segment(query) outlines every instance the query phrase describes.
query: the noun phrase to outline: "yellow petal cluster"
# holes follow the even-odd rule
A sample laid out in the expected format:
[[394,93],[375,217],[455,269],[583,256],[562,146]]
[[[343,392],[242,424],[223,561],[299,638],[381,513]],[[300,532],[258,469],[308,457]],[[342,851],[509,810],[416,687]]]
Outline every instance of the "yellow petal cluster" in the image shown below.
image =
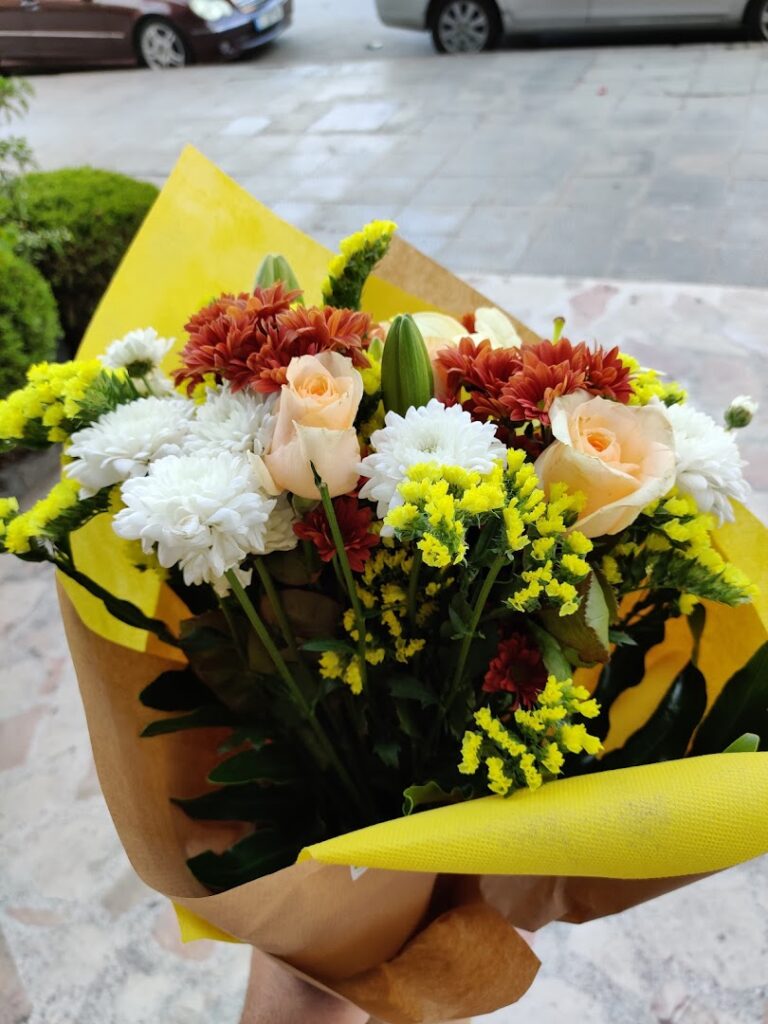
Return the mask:
[[462,743],[459,770],[462,774],[475,775],[485,766],[488,788],[491,792],[505,796],[520,788],[538,789],[545,780],[561,775],[566,753],[596,755],[602,748],[599,739],[589,734],[583,722],[574,722],[574,717],[593,718],[599,714],[599,707],[584,687],[574,685],[572,679],[562,680],[551,675],[533,710],[516,710],[511,721],[502,723],[486,706],[475,712],[474,719],[477,729],[466,731]]

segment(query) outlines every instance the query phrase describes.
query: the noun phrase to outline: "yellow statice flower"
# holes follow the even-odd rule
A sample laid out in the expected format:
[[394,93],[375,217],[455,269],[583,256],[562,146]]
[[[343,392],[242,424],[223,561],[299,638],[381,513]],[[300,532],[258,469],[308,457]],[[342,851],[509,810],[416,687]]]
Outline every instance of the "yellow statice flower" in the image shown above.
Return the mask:
[[361,230],[342,240],[339,247],[340,251],[330,262],[327,277],[322,286],[323,299],[326,304],[342,308],[358,308],[362,289],[373,268],[385,255],[397,226],[393,221],[377,220],[368,224]]
[[6,447],[19,443],[30,442],[36,445],[66,441],[72,431],[82,425],[78,420],[90,390],[98,378],[123,382],[127,379],[124,371],[113,371],[104,368],[98,359],[58,363],[43,362],[34,365],[27,371],[27,384],[0,402],[0,442],[6,442]]
[[632,391],[629,401],[629,405],[646,405],[653,399],[658,399],[666,405],[671,405],[685,402],[687,398],[687,393],[677,381],[665,381],[662,374],[658,371],[641,367],[639,360],[622,352],[620,356],[621,362],[631,370],[630,383]]
[[745,574],[727,562],[713,545],[713,535],[717,524],[710,514],[700,513],[693,497],[673,491],[670,495],[649,505],[627,531],[617,537],[614,546],[603,554],[601,565],[608,581],[617,588],[618,596],[641,590],[670,590],[679,592],[678,607],[682,614],[690,614],[697,600],[706,599],[730,605],[736,605],[752,600],[758,591]]
[[79,485],[76,481],[65,479],[55,484],[47,496],[39,501],[27,511],[16,515],[7,522],[3,543],[7,551],[14,554],[27,554],[36,543],[40,543],[49,538],[58,520],[79,504]]
[[6,534],[8,523],[16,517],[19,511],[18,500],[14,497],[0,498],[0,548],[4,548],[4,538]]
[[574,721],[575,717],[594,718],[599,714],[599,707],[584,687],[574,685],[572,679],[560,680],[551,674],[533,709],[517,709],[511,722],[502,722],[485,706],[474,713],[476,729],[466,731],[462,743],[459,770],[462,774],[475,775],[484,766],[486,770],[488,790],[499,795],[506,795],[519,788],[538,789],[545,780],[561,775],[567,753],[596,755],[602,748],[600,740],[589,733],[583,723]]

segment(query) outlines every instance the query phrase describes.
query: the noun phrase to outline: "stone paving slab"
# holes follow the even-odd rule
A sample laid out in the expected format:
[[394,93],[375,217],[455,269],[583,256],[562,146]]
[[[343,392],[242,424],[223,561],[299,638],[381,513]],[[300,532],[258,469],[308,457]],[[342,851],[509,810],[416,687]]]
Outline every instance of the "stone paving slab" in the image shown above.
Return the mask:
[[[182,946],[170,904],[139,882],[122,851],[98,787],[77,687],[58,615],[50,570],[0,557],[0,635],[3,653],[0,689],[0,1024],[238,1024],[250,957],[246,948],[205,942]],[[762,858],[620,915],[577,927],[555,924],[535,937],[535,947],[544,965],[534,988],[520,1004],[483,1018],[483,1024],[762,1024],[768,1024],[768,858]],[[768,293],[755,290],[654,285],[577,279],[517,278],[472,274],[471,282],[544,334],[555,315],[566,315],[570,335],[615,343],[652,365],[663,366],[690,386],[694,399],[716,416],[737,390],[765,394]],[[752,427],[741,434],[755,491],[750,504],[768,522],[768,487],[763,456],[768,435],[765,406]]]
[[569,275],[768,286],[768,46],[742,42],[517,49],[473,57],[444,59],[432,54],[423,36],[404,33],[420,56],[332,60],[320,47],[316,63],[291,62],[291,53],[308,54],[289,37],[259,60],[160,74],[138,70],[35,76],[36,97],[25,127],[43,168],[89,162],[162,183],[184,144],[190,141],[276,211],[331,244],[372,216],[395,217],[412,241],[454,269],[506,274]]

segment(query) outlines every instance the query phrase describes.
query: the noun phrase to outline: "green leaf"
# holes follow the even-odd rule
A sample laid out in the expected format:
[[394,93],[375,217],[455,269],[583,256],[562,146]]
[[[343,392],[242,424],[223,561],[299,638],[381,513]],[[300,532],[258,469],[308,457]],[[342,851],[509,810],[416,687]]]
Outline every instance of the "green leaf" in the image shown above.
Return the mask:
[[600,770],[607,770],[678,759],[686,755],[691,739],[706,709],[707,699],[706,682],[701,671],[690,661],[675,679],[658,707],[649,720],[629,738],[623,747],[606,755],[599,763]]
[[239,786],[226,787],[189,799],[173,798],[172,802],[179,807],[191,818],[196,820],[266,822],[282,818],[293,819],[296,815],[296,800],[299,795],[295,790],[287,791],[285,787],[273,787],[252,783]]
[[335,651],[350,654],[356,654],[355,649],[348,643],[342,640],[334,639],[318,639],[308,641],[301,645],[302,650],[310,652],[318,652]]
[[[239,652],[235,645],[223,615],[220,611],[211,611],[181,623],[180,643],[196,674],[224,705],[237,714],[257,719],[263,715],[264,705],[264,690],[261,684],[260,673],[244,666]],[[272,668],[271,661],[267,658],[268,671]]]
[[610,620],[610,610],[603,589],[593,572],[578,589],[582,597],[581,605],[575,613],[567,616],[560,616],[557,610],[549,608],[540,611],[539,617],[546,630],[556,638],[563,648],[574,651],[580,663],[589,665],[598,662],[608,663],[610,655],[609,626]]
[[208,851],[189,859],[187,863],[191,871],[202,884],[215,891],[226,890],[272,873],[294,863],[301,846],[276,829],[264,828],[241,840],[224,853],[218,854]]
[[745,733],[726,748],[725,753],[751,753],[756,752],[760,749],[761,737],[753,733]]
[[688,624],[693,640],[693,651],[691,659],[697,665],[699,657],[701,639],[706,621],[706,612],[705,607],[701,604],[697,604],[687,619]]
[[734,674],[727,683],[702,724],[694,741],[692,754],[700,755],[720,752],[744,734],[749,732],[764,736],[768,735],[768,643],[761,646],[744,666]]
[[118,620],[137,629],[153,633],[162,641],[173,646],[179,646],[179,641],[170,631],[163,621],[146,616],[135,604],[117,597],[78,570],[70,563],[57,559],[55,563],[58,569],[94,596],[100,599],[109,613]]
[[[280,595],[287,617],[297,636],[301,638],[320,639],[331,636],[341,619],[342,607],[337,601],[330,597],[310,590],[294,589],[284,589]],[[275,620],[271,605],[265,598],[261,604],[261,610],[265,620],[274,624]]]
[[237,748],[247,743],[256,749],[260,749],[271,737],[270,732],[265,726],[247,726],[249,727],[235,729],[228,738],[218,745],[217,752],[220,754],[228,753]]
[[618,646],[623,645],[637,646],[637,642],[628,632],[615,629],[611,629],[609,632],[609,638],[611,643]]
[[396,769],[399,767],[400,743],[396,740],[382,740],[375,743],[373,748],[375,753],[386,767]]
[[299,549],[287,552],[274,552],[266,557],[266,565],[271,576],[278,582],[288,586],[305,586],[311,582],[311,576],[308,570],[306,562]]
[[413,709],[413,705],[410,704],[404,703],[397,703],[395,708],[400,728],[405,735],[412,739],[419,740],[423,740],[424,735]]
[[421,679],[408,675],[391,676],[387,681],[391,695],[397,699],[413,700],[418,702],[422,708],[437,704],[437,700],[435,695],[432,691]]
[[447,793],[440,784],[433,780],[421,785],[413,785],[404,790],[403,814],[407,816],[422,808],[439,805],[448,805],[463,802],[467,799],[467,792],[459,787],[454,787]]
[[297,777],[297,768],[294,759],[280,748],[274,745],[268,745],[258,749],[246,750],[235,754],[215,767],[208,776],[208,781],[214,784],[229,785],[238,785],[265,780],[280,782],[294,781]]
[[201,707],[186,715],[163,719],[151,723],[141,732],[141,736],[145,738],[192,729],[228,726],[234,725],[236,720],[228,709],[219,704]]
[[541,654],[544,665],[548,673],[555,676],[559,680],[565,680],[571,677],[573,670],[571,664],[566,657],[560,644],[550,633],[531,620],[526,625],[537,645]]
[[597,568],[593,568],[594,575],[600,586],[607,605],[609,617],[609,622],[612,626],[619,621],[620,611],[618,600],[613,586],[609,583],[607,578],[601,570]]
[[189,668],[178,670],[171,670],[164,672],[140,692],[139,699],[142,704],[155,710],[170,712],[175,711],[191,711],[210,703],[212,698],[212,693]]

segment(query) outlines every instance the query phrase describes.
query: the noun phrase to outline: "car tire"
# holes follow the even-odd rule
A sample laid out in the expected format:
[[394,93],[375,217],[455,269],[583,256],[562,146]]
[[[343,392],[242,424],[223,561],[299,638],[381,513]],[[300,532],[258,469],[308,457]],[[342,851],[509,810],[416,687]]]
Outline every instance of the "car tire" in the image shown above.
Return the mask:
[[502,24],[498,8],[492,0],[436,0],[431,11],[430,24],[434,46],[438,52],[451,54],[480,52],[494,49],[498,44],[502,35]]
[[746,10],[744,18],[745,27],[752,38],[768,42],[768,0],[752,0]]
[[138,61],[143,66],[155,70],[162,70],[183,67],[191,62],[191,54],[183,37],[177,28],[170,22],[163,18],[153,17],[140,22],[135,42]]

